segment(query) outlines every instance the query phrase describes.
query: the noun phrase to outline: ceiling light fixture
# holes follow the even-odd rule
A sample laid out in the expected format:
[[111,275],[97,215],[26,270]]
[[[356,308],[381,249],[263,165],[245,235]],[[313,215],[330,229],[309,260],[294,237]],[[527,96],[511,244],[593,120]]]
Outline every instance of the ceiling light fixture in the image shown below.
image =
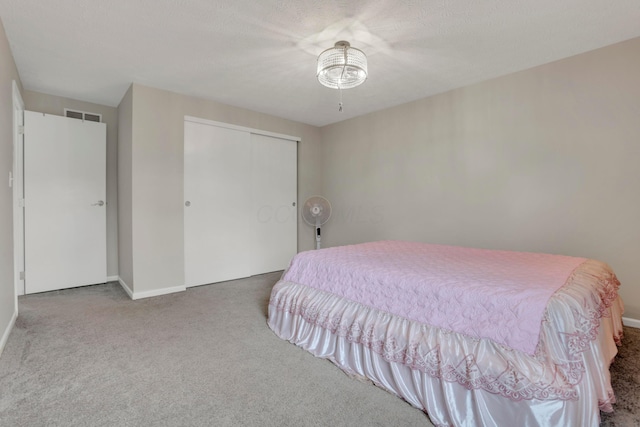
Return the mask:
[[317,77],[320,83],[327,87],[340,90],[340,96],[339,111],[342,112],[342,97],[341,90],[356,87],[363,83],[367,78],[368,72],[366,55],[361,50],[351,47],[350,43],[346,41],[339,41],[331,48],[327,49],[320,54],[317,61]]

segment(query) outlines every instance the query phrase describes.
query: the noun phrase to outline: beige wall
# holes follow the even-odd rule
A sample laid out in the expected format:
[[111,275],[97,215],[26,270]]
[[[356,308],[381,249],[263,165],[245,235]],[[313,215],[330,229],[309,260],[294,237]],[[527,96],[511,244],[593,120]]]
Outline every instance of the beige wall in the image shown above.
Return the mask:
[[65,108],[101,114],[102,120],[107,125],[107,142],[106,165],[107,175],[106,179],[107,225],[107,276],[118,276],[118,256],[117,205],[118,201],[117,194],[117,154],[118,132],[118,117],[116,108],[71,99],[37,92],[26,90],[22,93],[27,110],[62,116]]
[[134,286],[133,274],[132,212],[132,131],[133,115],[132,85],[128,90],[118,106],[118,142],[117,151],[118,211],[118,255],[119,277],[132,290]]
[[13,189],[6,184],[10,173],[13,169],[13,108],[12,81],[15,80],[22,89],[15,63],[8,42],[1,20],[0,22],[0,237],[0,288],[0,340],[7,337],[8,328],[15,313],[15,300],[16,296],[14,283],[13,232]]
[[637,188],[640,181],[640,39],[635,39],[591,52],[322,128],[323,156],[323,192],[334,205],[334,215],[322,236],[329,246],[381,239],[401,239],[489,248],[547,252],[595,258],[610,263],[622,282],[621,292],[630,318],[640,319],[640,271],[637,267],[640,250],[640,193]]
[[[318,128],[235,107],[134,84],[132,100],[133,104],[132,161],[132,218],[133,266],[134,292],[147,292],[184,285],[183,232],[183,162],[184,116],[188,115],[278,133],[301,137],[302,141],[298,147],[298,196],[300,201],[320,191],[320,132]],[[312,249],[314,232],[299,220],[299,250]]]

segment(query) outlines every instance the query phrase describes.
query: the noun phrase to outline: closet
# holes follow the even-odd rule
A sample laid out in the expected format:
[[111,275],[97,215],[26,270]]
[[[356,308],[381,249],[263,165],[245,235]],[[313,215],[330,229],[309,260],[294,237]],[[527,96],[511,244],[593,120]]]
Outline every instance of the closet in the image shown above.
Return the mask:
[[297,142],[299,138],[230,125],[187,116],[184,122],[184,219],[185,285],[189,287],[235,279],[285,269],[297,250]]

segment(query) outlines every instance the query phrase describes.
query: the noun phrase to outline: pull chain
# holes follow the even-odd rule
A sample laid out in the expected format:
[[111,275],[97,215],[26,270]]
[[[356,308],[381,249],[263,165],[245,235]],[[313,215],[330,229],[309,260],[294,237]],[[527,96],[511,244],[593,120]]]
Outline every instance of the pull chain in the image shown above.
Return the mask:
[[346,72],[347,74],[346,66],[348,63],[348,53],[347,55],[348,46],[344,45],[346,46],[343,46],[343,64],[339,85],[338,83],[339,95],[339,106],[338,110],[341,114],[343,112],[342,91],[341,82],[345,79],[347,78]]

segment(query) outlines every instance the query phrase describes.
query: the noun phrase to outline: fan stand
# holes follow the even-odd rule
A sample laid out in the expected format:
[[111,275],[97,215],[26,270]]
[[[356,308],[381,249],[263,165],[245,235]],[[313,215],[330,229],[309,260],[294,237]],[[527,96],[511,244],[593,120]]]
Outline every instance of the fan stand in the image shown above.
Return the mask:
[[317,249],[321,249],[321,227],[319,221],[316,220],[315,230],[316,248]]

